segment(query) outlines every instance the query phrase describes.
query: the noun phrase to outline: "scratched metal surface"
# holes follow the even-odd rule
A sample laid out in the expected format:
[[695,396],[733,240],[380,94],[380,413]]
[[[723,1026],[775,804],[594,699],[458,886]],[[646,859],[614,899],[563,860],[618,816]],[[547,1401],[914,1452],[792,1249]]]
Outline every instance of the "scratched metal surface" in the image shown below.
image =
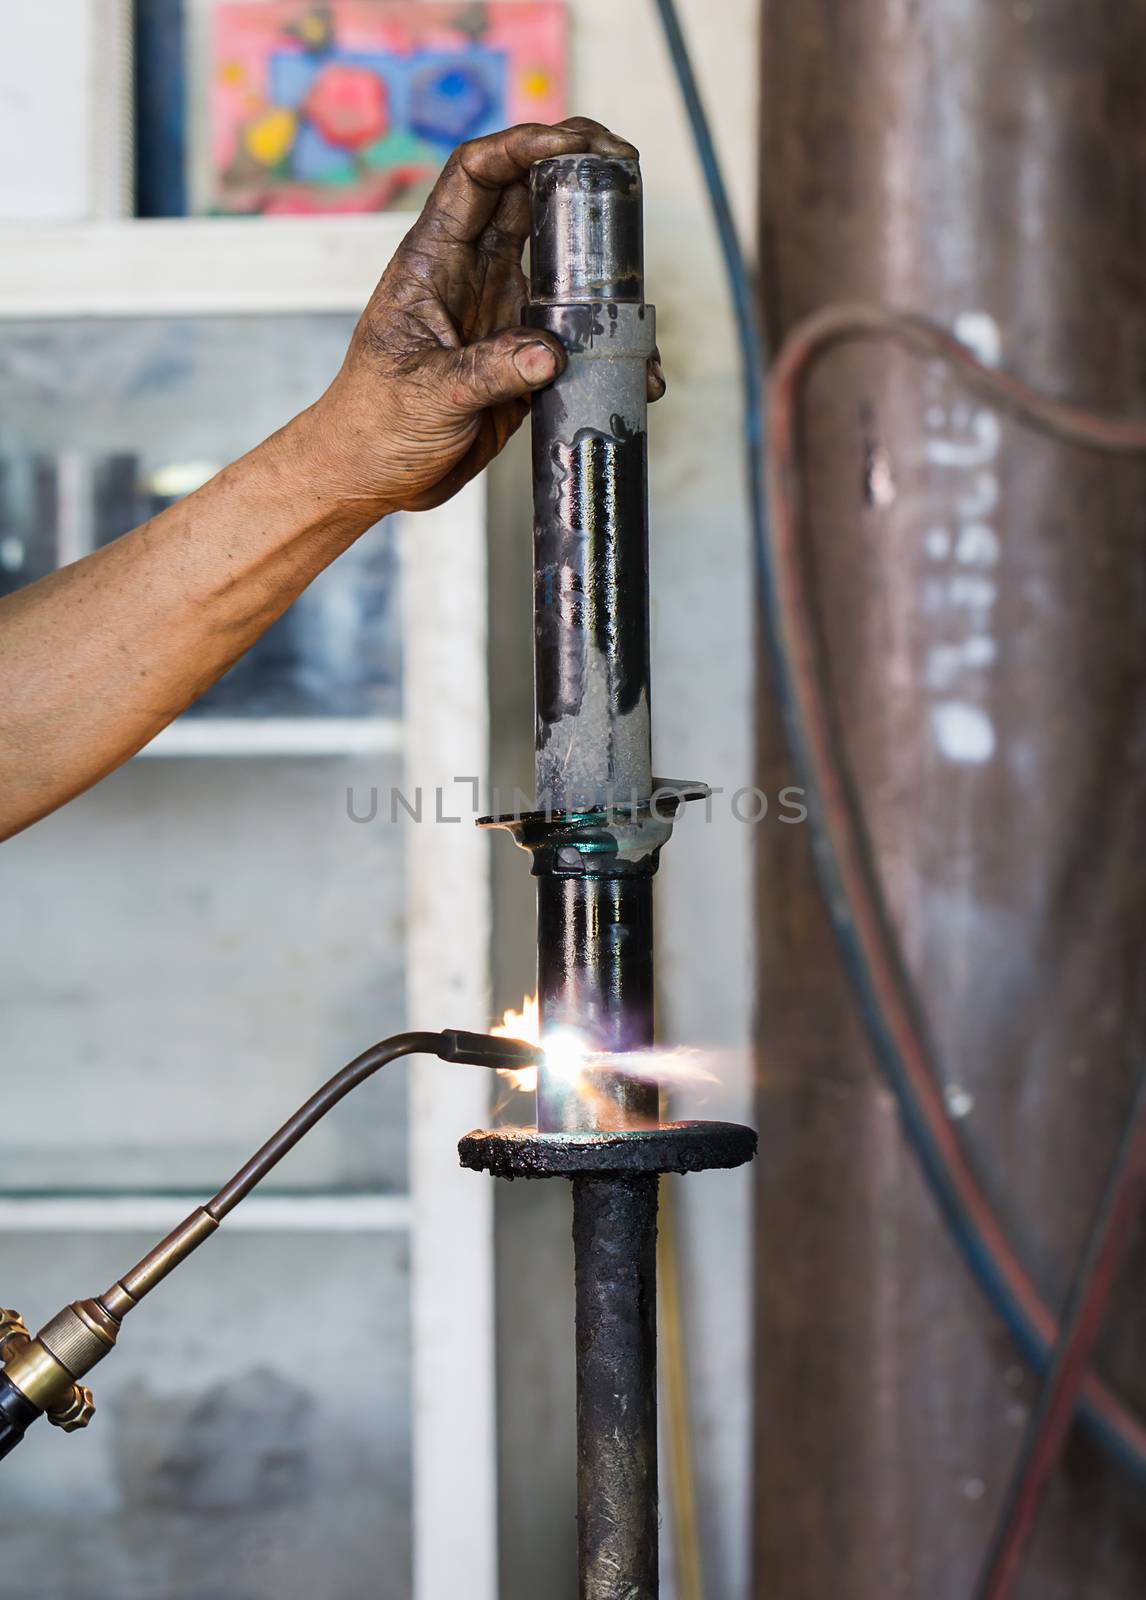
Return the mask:
[[[1146,468],[1098,462],[1033,439],[964,394],[944,372],[867,349],[834,355],[811,385],[805,413],[812,549],[840,718],[897,925],[941,1052],[948,1102],[1006,1221],[1052,1304],[1060,1301],[1128,1101],[1129,1076],[1146,1041],[1146,880],[1138,864],[1146,787],[1142,731],[1146,700]],[[1146,406],[1140,217],[1132,201],[1146,170],[1145,5],[884,0],[815,0],[765,6],[763,165],[765,307],[773,340],[816,305],[865,298],[926,312],[1057,396],[1119,412]],[[860,1035],[816,895],[805,841],[796,829],[761,832],[761,1028],[756,1559],[759,1594],[964,1600],[1032,1399],[1032,1385],[937,1219]],[[1077,1440],[1044,1517],[1021,1594],[1046,1600],[1139,1595],[1146,1581],[1146,1513],[1125,1477]],[[1141,1259],[1126,1272],[1102,1359],[1125,1393],[1146,1409]],[[777,788],[784,765],[765,684],[761,786]]]

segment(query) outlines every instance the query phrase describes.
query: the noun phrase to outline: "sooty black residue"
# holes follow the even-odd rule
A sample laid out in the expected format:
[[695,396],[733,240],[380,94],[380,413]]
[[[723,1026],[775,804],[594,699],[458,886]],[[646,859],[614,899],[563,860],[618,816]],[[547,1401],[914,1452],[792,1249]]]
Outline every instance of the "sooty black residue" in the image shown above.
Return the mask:
[[571,440],[552,443],[547,475],[551,489],[538,528],[537,567],[537,664],[538,716],[544,724],[578,712],[584,693],[588,648],[600,650],[607,664],[610,702],[617,714],[633,710],[649,683],[647,490],[647,441],[644,431],[630,430],[619,416],[612,417],[610,434],[586,427]]

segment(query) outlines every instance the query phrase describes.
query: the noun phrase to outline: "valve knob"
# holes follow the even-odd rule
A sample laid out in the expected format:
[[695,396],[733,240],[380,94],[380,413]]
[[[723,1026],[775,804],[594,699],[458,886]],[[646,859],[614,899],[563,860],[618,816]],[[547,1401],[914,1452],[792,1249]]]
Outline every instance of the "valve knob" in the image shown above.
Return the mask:
[[68,1433],[87,1427],[96,1410],[91,1389],[83,1385],[75,1384],[70,1397],[63,1406],[47,1412],[48,1422]]
[[30,1340],[30,1334],[20,1314],[16,1311],[0,1308],[0,1364],[6,1362],[20,1346]]

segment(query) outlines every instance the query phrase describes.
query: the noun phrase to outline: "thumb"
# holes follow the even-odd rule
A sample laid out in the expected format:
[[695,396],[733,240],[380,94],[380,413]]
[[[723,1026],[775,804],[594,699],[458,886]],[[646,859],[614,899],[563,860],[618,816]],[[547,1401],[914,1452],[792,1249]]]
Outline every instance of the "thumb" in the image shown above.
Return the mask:
[[528,394],[547,385],[565,368],[566,356],[558,340],[535,329],[517,328],[503,331],[450,354],[445,368],[446,390],[453,407],[469,414]]

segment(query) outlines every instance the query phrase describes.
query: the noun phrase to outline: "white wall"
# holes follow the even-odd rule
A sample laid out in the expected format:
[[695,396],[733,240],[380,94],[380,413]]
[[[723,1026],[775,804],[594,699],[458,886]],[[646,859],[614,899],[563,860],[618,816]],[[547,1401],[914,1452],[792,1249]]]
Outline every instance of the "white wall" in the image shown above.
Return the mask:
[[0,0],[0,150],[0,219],[8,221],[74,221],[128,214],[130,207],[130,0]]

